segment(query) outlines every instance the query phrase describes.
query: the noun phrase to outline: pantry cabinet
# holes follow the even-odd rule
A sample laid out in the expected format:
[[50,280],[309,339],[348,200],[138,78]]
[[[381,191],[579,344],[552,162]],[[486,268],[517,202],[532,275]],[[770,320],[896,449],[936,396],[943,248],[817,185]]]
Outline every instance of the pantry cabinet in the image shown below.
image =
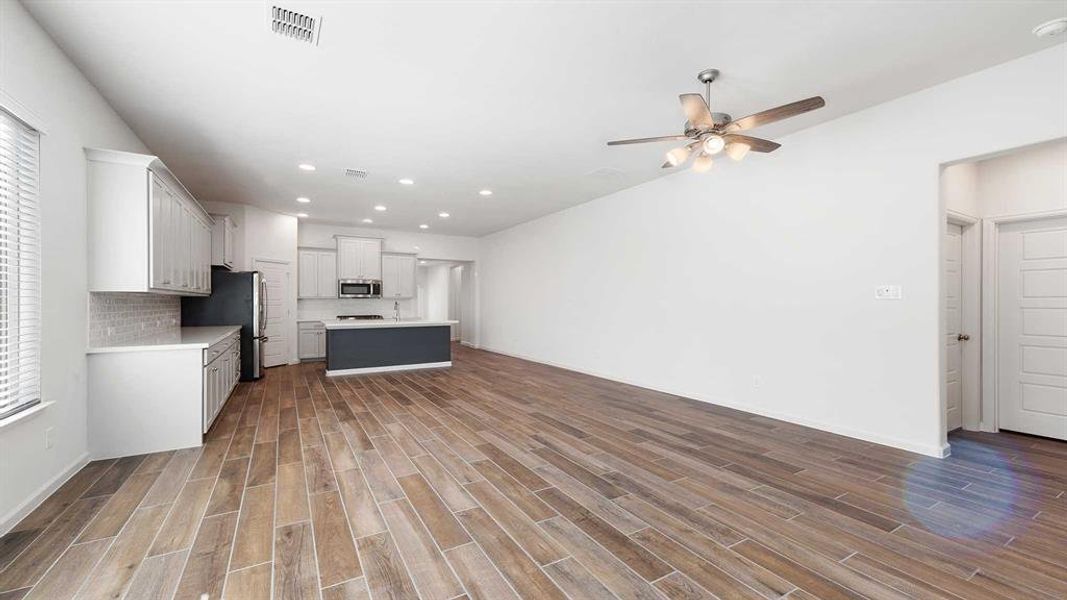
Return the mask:
[[404,253],[382,253],[382,299],[406,299],[415,297],[416,259],[416,255]]
[[196,296],[210,295],[211,236],[213,220],[159,159],[153,156],[108,150],[87,149],[89,290],[96,292],[144,292]]
[[298,298],[337,298],[337,282],[338,278],[337,263],[337,253],[329,250],[302,249],[298,250]]
[[343,236],[337,236],[337,279],[349,279],[382,280],[382,240],[378,238],[367,238]]

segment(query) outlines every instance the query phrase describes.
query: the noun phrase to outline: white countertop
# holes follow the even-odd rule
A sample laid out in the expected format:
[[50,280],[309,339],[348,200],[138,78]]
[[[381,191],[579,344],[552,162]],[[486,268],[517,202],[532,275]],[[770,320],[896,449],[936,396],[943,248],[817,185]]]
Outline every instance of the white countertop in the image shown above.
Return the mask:
[[459,321],[453,320],[442,320],[402,319],[398,321],[388,318],[378,320],[323,320],[324,325],[327,330],[336,329],[360,329],[383,328],[426,327],[435,326],[448,326],[459,323]]
[[236,331],[240,331],[240,326],[226,326],[183,327],[173,333],[160,335],[131,342],[87,348],[87,354],[142,351],[153,351],[191,349],[204,349],[222,340]]

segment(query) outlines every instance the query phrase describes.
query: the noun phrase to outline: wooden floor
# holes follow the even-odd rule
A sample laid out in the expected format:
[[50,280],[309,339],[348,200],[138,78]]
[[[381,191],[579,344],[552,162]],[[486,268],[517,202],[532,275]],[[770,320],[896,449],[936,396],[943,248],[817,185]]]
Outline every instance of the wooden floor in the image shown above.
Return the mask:
[[240,386],[202,448],[90,463],[0,541],[0,598],[247,598],[399,599],[614,598],[1065,598],[1067,589],[1067,444],[1015,435],[954,435],[952,458],[940,461],[759,417],[493,354],[456,347],[453,369],[326,380],[321,363],[271,369],[264,381]]

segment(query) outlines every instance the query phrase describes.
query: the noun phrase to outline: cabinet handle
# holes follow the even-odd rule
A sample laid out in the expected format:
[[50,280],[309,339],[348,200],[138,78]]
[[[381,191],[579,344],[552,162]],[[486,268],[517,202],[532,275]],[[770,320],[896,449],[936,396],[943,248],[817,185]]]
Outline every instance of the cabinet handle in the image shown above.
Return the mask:
[[218,372],[218,368],[217,367],[213,367],[212,370],[212,372]]

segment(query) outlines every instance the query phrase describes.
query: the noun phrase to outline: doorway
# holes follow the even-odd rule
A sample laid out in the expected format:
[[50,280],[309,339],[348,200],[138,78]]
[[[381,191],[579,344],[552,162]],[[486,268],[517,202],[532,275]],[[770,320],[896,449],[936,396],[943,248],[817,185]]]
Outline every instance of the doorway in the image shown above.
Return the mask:
[[960,428],[977,429],[979,425],[976,408],[979,404],[981,359],[980,346],[980,231],[978,218],[960,213],[949,212],[946,219],[943,238],[942,295],[944,346],[945,353],[942,391],[945,431],[949,432]]
[[262,273],[266,288],[266,325],[264,334],[268,339],[262,346],[264,368],[288,364],[290,354],[290,342],[288,332],[288,301],[290,290],[290,266],[288,262],[270,259],[255,258],[252,265],[253,269]]
[[1067,141],[1061,139],[945,166],[941,172],[941,197],[946,216],[942,224],[941,314],[942,378],[941,392],[944,433],[959,429],[993,432],[1003,430],[1067,440]]
[[457,261],[426,259],[420,259],[417,264],[418,308],[420,317],[428,319],[459,321],[451,326],[451,339],[473,347],[474,335],[474,263],[469,261]]

